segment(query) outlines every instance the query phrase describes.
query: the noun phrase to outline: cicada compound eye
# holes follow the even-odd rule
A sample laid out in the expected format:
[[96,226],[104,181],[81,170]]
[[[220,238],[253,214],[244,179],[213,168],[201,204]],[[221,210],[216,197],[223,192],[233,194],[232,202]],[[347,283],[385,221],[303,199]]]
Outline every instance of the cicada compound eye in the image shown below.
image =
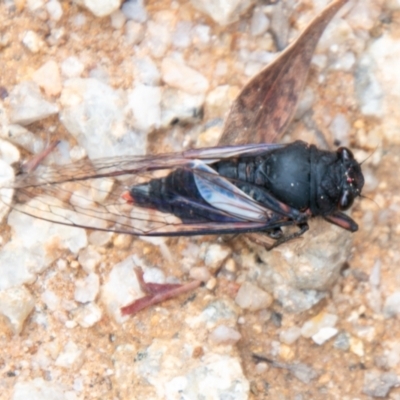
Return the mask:
[[348,209],[352,206],[354,199],[353,195],[347,190],[345,190],[342,194],[340,198],[338,208],[342,211],[344,211]]

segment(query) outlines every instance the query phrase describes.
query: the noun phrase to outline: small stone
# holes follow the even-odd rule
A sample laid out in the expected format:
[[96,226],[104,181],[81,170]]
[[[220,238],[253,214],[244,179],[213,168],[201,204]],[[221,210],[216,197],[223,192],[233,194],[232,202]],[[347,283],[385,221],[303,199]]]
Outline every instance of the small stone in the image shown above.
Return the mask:
[[89,241],[92,245],[100,247],[104,247],[111,243],[113,235],[113,233],[112,232],[98,231],[94,231],[90,233],[89,237]]
[[10,122],[16,124],[27,125],[37,121],[41,120],[57,113],[59,110],[58,106],[48,102],[44,99],[37,84],[33,82],[27,81],[14,87],[10,93],[9,100],[10,98],[10,106],[11,110],[10,115]]
[[340,332],[336,337],[333,344],[334,347],[341,350],[346,351],[350,348],[350,336],[348,333],[344,332]]
[[59,21],[61,18],[63,14],[63,10],[61,5],[59,1],[57,0],[51,0],[46,3],[46,9],[50,17],[53,21]]
[[8,320],[14,333],[17,334],[21,333],[24,323],[26,319],[32,311],[35,305],[34,297],[31,294],[23,285],[19,287],[12,287],[8,289],[0,291],[0,314],[6,317]]
[[182,91],[171,88],[168,88],[162,92],[161,109],[161,127],[166,128],[172,125],[179,124],[186,124],[191,123],[193,124],[201,120],[203,114],[202,110],[204,101],[204,95],[192,95]]
[[362,340],[359,339],[354,337],[351,337],[350,340],[350,348],[349,348],[352,353],[360,357],[363,357],[365,353],[364,350],[364,345],[362,341]]
[[131,244],[133,239],[132,235],[124,234],[116,234],[113,240],[113,244],[116,248],[121,249],[125,249],[129,248]]
[[296,342],[297,340],[301,335],[301,330],[298,326],[293,326],[280,332],[279,338],[281,342],[287,345],[290,345]]
[[74,321],[84,328],[88,328],[94,326],[97,322],[101,320],[102,316],[102,311],[95,303],[91,302],[76,309],[73,314]]
[[56,366],[64,368],[78,368],[83,361],[83,353],[76,343],[72,341],[67,342],[62,351],[57,358],[55,362]]
[[40,38],[34,31],[29,30],[24,33],[22,40],[23,45],[29,50],[33,53],[38,53],[44,45],[44,43]]
[[239,88],[236,86],[220,85],[208,93],[206,99],[205,104],[207,115],[212,118],[219,117],[223,117],[228,112],[233,101],[237,96],[239,92]]
[[259,36],[263,34],[268,30],[269,26],[269,21],[268,17],[264,14],[261,8],[257,7],[256,7],[253,12],[252,18],[250,24],[250,32],[252,36]]
[[338,316],[336,315],[323,312],[313,318],[305,322],[301,328],[301,335],[306,338],[309,338],[316,334],[323,328],[329,327],[333,327],[337,324]]
[[345,115],[343,114],[337,114],[333,119],[330,125],[329,124],[329,129],[335,141],[341,146],[349,146],[350,125]]
[[209,88],[209,84],[206,78],[201,74],[195,70],[187,66],[182,62],[180,62],[172,58],[167,58],[162,59],[161,72],[163,81],[170,86],[187,92],[193,94],[201,94],[206,92]]
[[256,0],[233,0],[229,1],[221,0],[190,0],[193,6],[210,17],[221,26],[225,26],[229,24],[238,20],[240,16],[248,10],[255,1]]
[[60,383],[56,383],[39,378],[34,379],[29,381],[19,381],[15,384],[11,400],[23,400],[27,399],[38,400],[68,400],[66,396],[65,397],[64,385]]
[[382,398],[386,398],[389,394],[390,390],[394,387],[398,387],[400,384],[400,380],[396,373],[392,372],[383,372],[375,370],[370,370],[365,372],[363,388],[362,392],[368,396]]
[[217,279],[215,277],[211,277],[206,284],[206,288],[211,291],[214,290],[217,284]]
[[127,43],[128,44],[132,46],[133,46],[139,43],[143,40],[144,36],[144,30],[143,25],[134,21],[127,21],[125,25],[125,39]]
[[41,294],[41,298],[44,303],[45,303],[49,310],[53,311],[57,310],[60,304],[60,300],[56,293],[51,290],[47,289]]
[[100,254],[96,251],[90,247],[88,247],[84,249],[79,253],[78,261],[79,263],[87,274],[93,273],[94,272],[101,261],[102,258]]
[[84,70],[84,65],[78,58],[74,56],[71,56],[67,58],[61,63],[61,72],[64,77],[69,78],[75,78],[81,76]]
[[124,14],[127,19],[129,19],[142,23],[147,21],[148,17],[148,15],[143,0],[128,0],[123,3],[121,9],[122,13]]
[[179,21],[172,36],[172,43],[175,47],[180,48],[187,48],[191,43],[191,37],[192,23],[188,21]]
[[132,124],[135,128],[145,132],[149,132],[159,127],[161,120],[161,111],[160,107],[161,99],[161,87],[155,87],[139,84],[137,84],[135,88],[128,94],[128,108],[131,112],[133,117]]
[[194,267],[190,269],[189,274],[192,279],[199,280],[203,282],[208,282],[211,277],[211,275],[209,271],[206,267]]
[[338,329],[331,327],[322,327],[317,333],[312,336],[312,339],[316,344],[321,345],[330,339],[338,333]]
[[224,325],[219,325],[210,333],[209,338],[211,341],[218,345],[231,345],[235,344],[241,339],[241,335],[237,330]]
[[142,265],[141,260],[136,257],[128,257],[128,258],[114,266],[107,278],[105,283],[102,285],[101,298],[108,312],[117,322],[121,322],[124,320],[121,315],[120,308],[143,296],[134,268]]
[[249,282],[244,282],[241,286],[236,296],[235,301],[242,309],[247,309],[251,311],[255,311],[267,308],[272,304],[273,300],[272,296],[266,292],[254,285]]
[[125,16],[121,10],[116,10],[116,11],[112,13],[110,17],[111,19],[111,26],[115,29],[121,29],[124,25],[126,21],[126,17]]
[[60,73],[58,64],[55,61],[51,60],[44,64],[37,70],[33,73],[32,77],[33,81],[37,83],[45,92],[49,96],[56,96],[60,93],[62,88],[61,84]]
[[89,0],[75,0],[75,2],[82,6],[86,8],[93,14],[97,17],[103,17],[107,16],[111,14],[119,8],[121,4],[121,0],[95,0],[97,1]]
[[73,78],[64,82],[63,88],[60,99],[62,106],[61,121],[66,128],[75,138],[80,146],[85,149],[91,159],[121,155],[130,155],[145,154],[146,138],[145,133],[128,129],[125,119],[125,99],[120,92],[94,78]]
[[157,66],[153,60],[149,57],[139,58],[134,60],[134,70],[135,82],[140,83],[144,85],[151,86],[160,86],[160,73]]
[[400,312],[400,291],[396,291],[386,298],[386,300],[383,307],[383,313],[386,318],[391,318],[397,316]]
[[232,251],[229,247],[216,244],[212,244],[207,247],[204,257],[205,264],[211,271],[215,271],[219,269],[224,261],[229,257]]
[[44,142],[41,138],[25,128],[20,125],[12,124],[7,126],[7,139],[13,143],[23,148],[27,151],[33,154],[36,154],[44,150],[45,146]]
[[11,143],[9,141],[0,139],[0,159],[9,165],[11,165],[16,162],[20,161],[21,156],[19,151],[17,147],[16,147]]
[[95,300],[99,292],[99,288],[100,284],[99,277],[96,273],[91,273],[85,278],[76,280],[75,285],[75,291],[74,296],[75,300],[82,303],[86,303]]

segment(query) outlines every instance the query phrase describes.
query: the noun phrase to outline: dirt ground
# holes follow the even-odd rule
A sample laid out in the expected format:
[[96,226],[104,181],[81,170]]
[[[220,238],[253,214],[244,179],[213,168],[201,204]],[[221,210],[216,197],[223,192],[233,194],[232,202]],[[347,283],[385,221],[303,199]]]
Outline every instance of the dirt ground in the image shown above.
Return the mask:
[[[334,115],[342,112],[350,123],[347,139],[358,160],[365,160],[366,187],[362,198],[356,202],[350,215],[359,223],[360,230],[352,235],[353,245],[337,281],[328,289],[326,297],[309,310],[299,314],[290,314],[275,303],[270,309],[252,312],[239,309],[240,320],[236,328],[242,336],[238,343],[229,347],[226,353],[239,359],[250,386],[248,399],[368,399],[366,388],[379,386],[371,377],[383,382],[387,372],[396,377],[386,398],[400,399],[400,357],[400,325],[396,310],[390,316],[385,313],[388,297],[399,290],[400,276],[397,270],[400,258],[399,239],[400,182],[398,178],[400,150],[400,133],[393,127],[400,126],[399,98],[393,92],[400,81],[392,82],[380,81],[384,105],[381,116],[363,114],[361,97],[357,92],[360,65],[370,43],[385,35],[400,43],[400,11],[393,10],[386,4],[375,3],[378,18],[365,29],[354,29],[362,40],[348,43],[348,50],[356,54],[354,67],[345,70],[333,67],[321,69],[314,62],[307,85],[315,97],[311,113],[294,122],[284,140],[301,139],[330,145],[334,142],[329,125]],[[233,298],[235,276],[241,275],[239,262],[233,272],[217,276],[216,286],[211,291],[203,287],[194,293],[142,312],[123,324],[116,323],[105,311],[100,322],[86,329],[80,326],[68,327],[67,321],[71,319],[68,307],[53,312],[47,308],[41,296],[44,287],[50,287],[65,303],[74,298],[74,280],[84,277],[84,272],[74,264],[78,256],[63,252],[59,255],[68,265],[61,271],[57,262],[46,268],[28,288],[35,300],[35,307],[19,335],[14,335],[3,317],[0,327],[0,399],[12,399],[17,382],[36,378],[63,383],[69,389],[64,392],[65,399],[116,399],[163,398],[152,386],[129,374],[116,373],[116,363],[126,358],[127,363],[156,340],[174,340],[181,329],[181,322],[191,313],[201,312],[210,299]],[[60,64],[67,57],[74,55],[85,61],[84,78],[97,66],[106,71],[109,86],[124,90],[133,87],[135,77],[130,63],[139,51],[125,40],[124,28],[117,29],[112,26],[109,17],[97,18],[71,1],[61,1],[63,14],[59,22],[51,21],[43,6],[33,12],[24,1],[0,2],[0,93],[7,108],[7,94],[16,85],[31,78],[34,71],[51,59]],[[250,78],[244,72],[243,51],[276,50],[272,34],[266,39],[252,37],[249,32],[252,8],[238,21],[223,28],[192,7],[189,1],[145,1],[149,16],[168,11],[177,20],[210,26],[212,40],[208,44],[179,49],[185,60],[208,79],[211,89],[226,84],[238,89]],[[103,259],[99,272],[101,284],[115,264],[134,253],[179,279],[187,279],[187,268],[178,263],[171,265],[157,246],[135,239],[126,247],[109,245],[102,250]],[[203,119],[197,126],[174,127],[170,130],[154,131],[149,134],[148,152],[172,151],[199,145],[215,145],[217,141],[204,135],[205,123],[216,116],[207,114],[207,107]],[[319,345],[309,338],[301,337],[289,346],[280,340],[280,332],[326,313],[337,314],[336,329],[348,339],[348,347],[341,348],[336,337]],[[38,350],[45,345],[48,353],[58,353],[69,340],[84,350],[84,358],[78,366],[66,368],[56,366],[51,356],[47,367],[38,367]],[[46,139],[47,135],[75,143],[56,115],[27,126],[29,130]],[[291,33],[298,32],[315,12],[311,1],[299,1],[289,20]],[[167,241],[171,254],[179,254],[192,242],[199,246],[220,239],[209,236],[197,238],[174,238]],[[45,43],[37,53],[30,52],[21,41],[27,30],[35,31]],[[289,367],[298,363],[306,364],[316,373],[309,381],[298,379]],[[233,257],[250,251],[242,238],[236,238],[230,242]],[[5,221],[1,235],[4,245],[12,235]],[[277,363],[256,363],[253,354],[264,355]],[[215,71],[223,61],[225,72],[220,76]],[[328,54],[328,64],[332,54],[320,48],[319,54]],[[86,21],[80,25],[75,24],[79,15]],[[160,65],[162,57],[154,57],[156,64]],[[56,103],[59,96],[47,97]],[[40,322],[47,319],[48,330]],[[200,358],[204,348],[196,348]],[[59,29],[59,38],[53,42],[56,36],[55,29]],[[365,49],[357,48],[360,42],[364,43]],[[376,76],[381,79],[378,66]],[[235,260],[244,260],[242,254]]]

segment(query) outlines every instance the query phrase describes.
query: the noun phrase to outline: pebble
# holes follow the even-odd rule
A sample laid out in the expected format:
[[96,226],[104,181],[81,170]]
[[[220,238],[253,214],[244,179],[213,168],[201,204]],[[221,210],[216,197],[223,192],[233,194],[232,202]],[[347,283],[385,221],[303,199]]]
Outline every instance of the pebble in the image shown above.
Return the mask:
[[329,129],[335,141],[341,146],[349,146],[350,141],[349,136],[351,127],[345,115],[340,113],[335,116],[329,126]]
[[129,130],[125,121],[123,96],[108,85],[93,78],[73,78],[64,82],[60,100],[62,107],[60,119],[64,126],[76,139],[81,147],[85,149],[90,158],[97,158],[121,155],[131,155],[144,154],[146,147],[146,139],[144,134],[137,131]]
[[63,15],[63,10],[61,5],[59,1],[57,0],[51,0],[46,3],[46,9],[49,15],[51,20],[56,21],[56,22],[60,20]]
[[121,10],[117,10],[110,15],[111,22],[111,26],[115,29],[122,29],[126,21],[126,18],[124,14]]
[[170,24],[166,20],[159,23],[154,21],[148,21],[144,40],[141,44],[142,47],[147,49],[151,52],[152,56],[156,58],[160,58],[164,57],[170,45],[171,41],[171,37],[172,33]]
[[322,328],[316,333],[312,336],[312,339],[316,344],[321,345],[333,337],[338,333],[338,329],[331,327],[327,326]]
[[128,257],[128,258],[114,266],[106,278],[101,290],[101,299],[105,306],[109,315],[113,317],[118,322],[124,322],[120,312],[120,308],[129,304],[142,296],[142,292],[134,270],[135,267],[143,265],[142,264],[141,260],[136,257]]
[[[140,379],[146,379],[156,392],[158,398],[185,398],[190,399],[198,397],[199,388],[206,384],[207,399],[222,399],[228,396],[230,400],[244,400],[249,398],[249,383],[244,374],[238,357],[208,351],[204,356],[197,358],[192,358],[192,352],[185,350],[186,345],[184,340],[172,338],[168,340],[154,339],[141,358],[133,362],[134,375]],[[176,354],[180,354],[178,359]]]
[[36,154],[43,150],[45,145],[43,140],[39,136],[35,135],[30,131],[24,127],[20,125],[15,124],[7,125],[7,140],[21,147],[27,151],[32,154]]
[[143,40],[144,36],[144,30],[143,25],[134,21],[128,20],[125,25],[125,31],[124,31],[126,43],[132,46],[133,46],[140,43]]
[[23,286],[17,286],[0,291],[0,314],[7,318],[8,321],[14,334],[17,334],[21,333],[25,321],[34,308],[35,304],[34,296]]
[[48,381],[41,378],[37,378],[27,381],[22,380],[16,383],[14,387],[13,394],[11,400],[23,400],[27,399],[36,400],[69,400],[66,396],[64,389],[64,385],[60,383],[56,383],[53,381]]
[[142,23],[147,21],[148,17],[148,15],[146,9],[144,5],[144,0],[129,0],[123,2],[121,9],[122,12],[125,16],[128,19]]
[[60,300],[56,293],[52,290],[46,289],[41,295],[41,300],[45,303],[49,310],[53,311],[57,310],[60,304]]
[[22,43],[27,49],[33,53],[38,53],[44,45],[44,43],[41,39],[34,31],[29,30],[24,33],[22,40]]
[[338,320],[338,315],[322,312],[313,318],[305,322],[301,328],[301,335],[306,338],[310,338],[318,333],[321,329],[326,328],[333,328],[336,324]]
[[346,332],[340,332],[336,337],[334,341],[333,346],[338,349],[345,351],[349,350],[350,346],[350,340],[351,336]]
[[83,359],[83,352],[81,348],[74,342],[70,340],[67,342],[55,361],[56,366],[69,369],[74,368],[78,368],[84,360]]
[[185,124],[189,123],[193,124],[200,121],[203,115],[202,111],[204,102],[204,95],[194,95],[178,90],[171,88],[167,88],[162,92],[161,107],[161,122],[160,124],[161,128],[166,128],[172,125],[179,124]]
[[102,312],[101,308],[91,301],[90,303],[84,305],[73,311],[73,315],[74,321],[79,325],[84,328],[88,328],[93,326],[102,319]]
[[124,234],[116,234],[113,239],[113,244],[116,248],[121,249],[127,249],[131,246],[132,240],[133,240],[132,235]]
[[189,272],[189,274],[192,279],[199,280],[203,282],[208,282],[211,277],[211,275],[209,271],[206,267],[192,267]]
[[297,340],[301,335],[301,330],[298,326],[294,326],[287,329],[281,331],[279,335],[279,338],[281,342],[287,345],[291,345],[297,341]]
[[49,60],[33,73],[32,77],[33,81],[37,83],[44,91],[48,96],[56,96],[60,94],[62,87],[61,83],[60,72],[58,64],[54,60]]
[[205,264],[212,272],[218,270],[226,259],[229,257],[232,251],[229,247],[220,245],[221,244],[210,244],[206,249],[204,256],[204,260]]
[[175,30],[172,36],[172,43],[175,47],[180,48],[187,48],[191,43],[191,39],[192,23],[188,21],[179,21],[176,26]]
[[261,8],[257,7],[255,8],[254,9],[253,14],[250,23],[250,32],[252,36],[258,36],[262,35],[267,31],[269,27],[269,23],[270,23],[268,18],[264,13]]
[[90,233],[89,238],[89,242],[93,245],[99,247],[104,247],[111,243],[113,235],[111,232],[98,231],[94,231]]
[[74,56],[70,56],[65,59],[61,64],[61,74],[66,78],[75,78],[80,77],[84,70],[84,65],[78,58]]
[[205,101],[205,105],[207,113],[211,118],[220,117],[225,115],[229,111],[231,103],[235,99],[239,92],[239,88],[236,86],[220,85],[208,93]]
[[365,354],[363,341],[357,338],[353,337],[351,337],[350,340],[350,345],[349,350],[354,354],[360,357],[363,357],[364,355]]
[[133,127],[147,133],[159,127],[161,123],[161,87],[149,86],[141,84],[137,84],[133,90],[128,93],[127,109],[131,111],[133,117],[132,122]]
[[209,89],[209,83],[205,77],[194,69],[187,66],[183,63],[172,58],[167,57],[162,60],[161,67],[161,73],[162,79],[167,85],[187,92],[193,94],[203,94]]
[[386,398],[389,394],[390,390],[394,387],[400,386],[400,379],[396,373],[390,371],[388,372],[383,372],[376,370],[370,370],[365,372],[364,376],[364,380],[362,392],[368,396],[380,398]]
[[241,338],[241,334],[235,329],[232,328],[225,325],[219,325],[211,331],[210,336],[209,334],[209,339],[216,344],[221,345],[233,345],[237,343]]
[[87,303],[95,300],[99,292],[100,282],[99,277],[96,273],[91,273],[83,279],[76,279],[75,283],[75,287],[74,298],[77,301],[81,303]]
[[160,72],[156,64],[150,57],[146,56],[147,57],[136,58],[133,62],[135,82],[140,83],[144,85],[151,86],[160,86],[161,79]]
[[8,214],[9,210],[9,206],[12,202],[14,193],[14,191],[11,187],[14,180],[15,170],[4,160],[0,159],[0,188],[1,186],[0,195],[0,220],[4,219],[4,216]]
[[[11,165],[16,162],[20,161],[21,156],[19,151],[18,148],[8,141],[0,139],[0,159],[6,163],[6,164]],[[0,176],[0,180],[4,180],[4,174],[0,174],[3,176]],[[6,177],[8,175],[7,171],[6,173]]]
[[52,115],[57,114],[59,110],[58,106],[47,101],[43,97],[37,84],[30,81],[26,81],[17,85],[11,90],[9,98],[10,104],[10,122],[14,124],[28,125],[34,122],[39,121]]
[[400,313],[400,291],[396,291],[387,297],[384,303],[383,309],[383,313],[386,318],[392,318],[396,316]]
[[272,304],[273,300],[272,296],[268,293],[256,286],[249,282],[244,282],[241,286],[236,296],[235,301],[242,309],[247,309],[251,311],[255,311],[267,308]]
[[[81,266],[86,273],[89,274],[94,272],[100,263],[102,259],[101,255],[95,250],[90,247],[88,247],[84,249],[79,253],[78,261]],[[107,235],[108,237],[111,235]],[[90,237],[89,240],[90,242]]]
[[361,109],[361,111],[364,115],[374,117],[381,117],[383,113],[383,90],[380,83],[376,77],[372,67],[372,58],[365,54],[358,63],[356,74],[356,92]]
[[211,18],[217,23],[222,26],[225,26],[229,24],[238,20],[242,14],[244,14],[255,2],[255,0],[251,0],[231,1],[227,2],[224,0],[191,0],[192,5],[197,9],[205,14]]
[[73,0],[78,4],[86,8],[93,14],[97,17],[104,17],[110,15],[119,8],[121,4],[121,0],[98,0],[94,1],[90,0]]

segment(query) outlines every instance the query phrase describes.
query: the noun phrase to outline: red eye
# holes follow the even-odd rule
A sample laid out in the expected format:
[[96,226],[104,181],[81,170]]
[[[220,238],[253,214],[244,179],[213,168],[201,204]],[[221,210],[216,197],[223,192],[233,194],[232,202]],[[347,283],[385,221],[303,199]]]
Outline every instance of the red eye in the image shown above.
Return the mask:
[[354,159],[353,153],[347,148],[345,147],[341,147],[337,149],[337,152],[340,157],[343,161],[348,161]]
[[343,211],[349,209],[353,203],[354,199],[354,198],[347,189],[342,194],[340,199],[339,202],[338,208]]

